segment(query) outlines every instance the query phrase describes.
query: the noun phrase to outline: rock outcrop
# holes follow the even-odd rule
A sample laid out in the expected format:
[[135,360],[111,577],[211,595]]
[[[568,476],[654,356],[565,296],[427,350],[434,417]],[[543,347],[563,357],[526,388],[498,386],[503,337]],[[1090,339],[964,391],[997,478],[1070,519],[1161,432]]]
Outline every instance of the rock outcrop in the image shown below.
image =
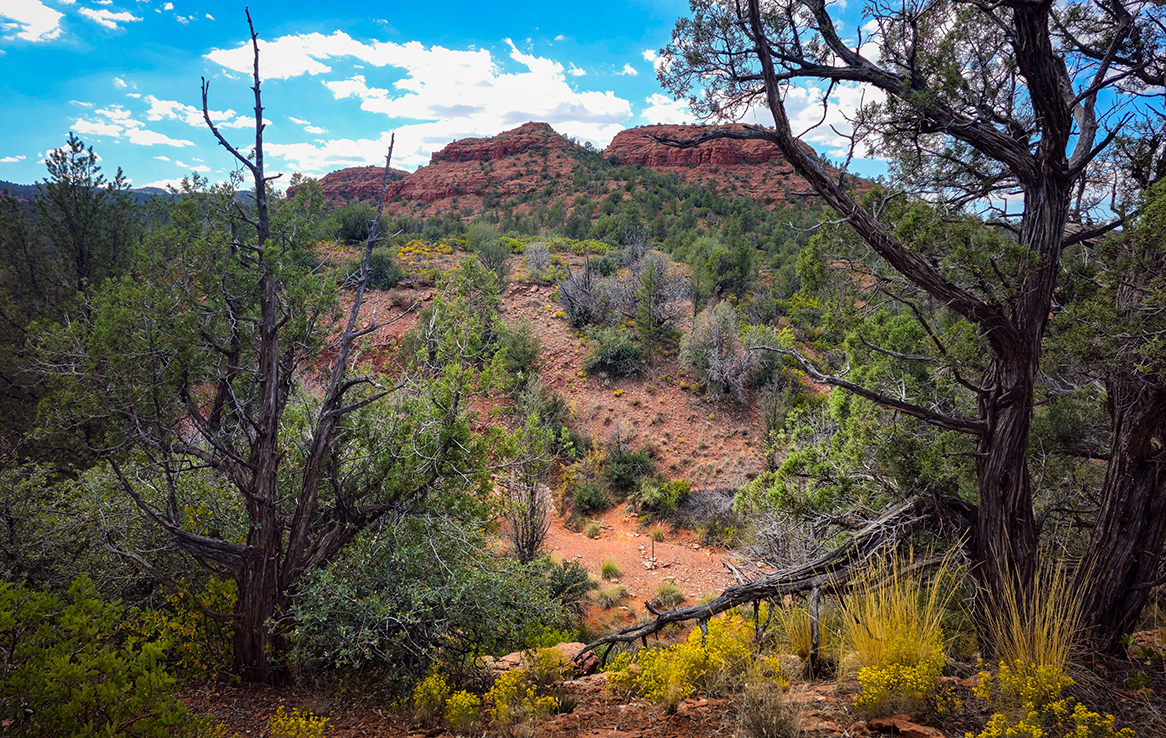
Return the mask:
[[[596,158],[596,152],[586,150],[557,133],[549,124],[531,122],[493,137],[457,139],[432,155],[430,164],[391,183],[386,197],[387,214],[426,216],[449,214],[470,219],[483,210],[505,205],[522,214],[540,203],[548,207],[558,199],[567,207],[581,193],[590,201],[601,199],[623,183],[604,183],[588,177],[585,194],[580,192],[574,177],[579,168],[590,171],[606,165]],[[759,141],[718,140],[687,150],[659,144],[652,135],[681,139],[694,136],[708,128],[697,126],[659,125],[629,129],[619,133],[601,155],[614,165],[636,165],[676,176],[687,183],[711,185],[727,197],[752,197],[765,206],[802,205],[817,198],[807,183],[798,176],[774,145]],[[329,202],[374,201],[379,191],[380,168],[374,167],[343,169],[320,180]]]

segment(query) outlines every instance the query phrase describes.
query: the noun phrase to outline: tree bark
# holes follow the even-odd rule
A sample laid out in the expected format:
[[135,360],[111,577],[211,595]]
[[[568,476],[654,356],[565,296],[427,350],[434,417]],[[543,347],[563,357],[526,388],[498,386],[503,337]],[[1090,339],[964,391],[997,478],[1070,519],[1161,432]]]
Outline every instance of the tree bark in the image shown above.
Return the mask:
[[1166,391],[1160,388],[1151,391],[1128,380],[1123,383],[1109,383],[1108,394],[1113,410],[1110,459],[1102,490],[1102,504],[1085,558],[1087,583],[1084,611],[1091,629],[1089,635],[1094,643],[1106,649],[1116,648],[1122,635],[1132,632],[1159,573],[1166,530]]

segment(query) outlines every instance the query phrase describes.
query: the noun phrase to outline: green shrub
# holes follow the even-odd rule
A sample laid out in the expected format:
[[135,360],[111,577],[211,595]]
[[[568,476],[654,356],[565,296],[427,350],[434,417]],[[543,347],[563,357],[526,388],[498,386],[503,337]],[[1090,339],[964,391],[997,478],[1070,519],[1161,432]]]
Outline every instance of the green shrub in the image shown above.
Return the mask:
[[629,591],[625,585],[621,584],[611,584],[599,589],[597,593],[597,602],[602,608],[607,609],[617,606],[628,597]]
[[294,625],[290,634],[293,661],[306,668],[333,666],[380,667],[390,687],[403,690],[438,666],[456,680],[474,657],[521,649],[534,633],[566,624],[566,615],[546,577],[546,566],[538,561],[527,565],[490,555],[482,531],[463,527],[447,519],[370,531],[353,543],[331,567],[308,575],[293,611]]
[[622,576],[622,571],[617,562],[613,560],[609,559],[602,562],[601,574],[604,579],[613,579]]
[[573,559],[559,563],[550,563],[546,570],[546,574],[550,595],[558,601],[569,610],[578,613],[587,608],[587,594],[600,586],[591,577],[586,568]]
[[658,586],[656,592],[656,596],[661,602],[666,607],[674,609],[688,598],[685,594],[674,582],[664,580]]
[[604,472],[609,485],[614,491],[626,494],[635,488],[640,480],[651,475],[655,466],[646,450],[628,451],[617,448],[608,455],[608,462]]
[[202,721],[192,720],[186,707],[173,695],[175,682],[162,665],[165,642],[153,641],[132,649],[119,643],[118,635],[124,614],[120,605],[101,602],[87,576],[77,578],[64,598],[0,583],[0,643],[5,644],[5,657],[0,665],[0,716],[6,736],[74,736],[127,735],[156,738],[197,734]]
[[385,248],[376,248],[370,256],[368,282],[368,287],[379,290],[387,290],[396,286],[404,278],[405,273],[396,263],[389,249]]
[[676,512],[678,506],[687,500],[691,494],[691,486],[686,480],[678,480],[662,483],[651,480],[643,480],[632,495],[630,500],[635,510],[640,513],[647,513],[662,518],[667,518]]
[[610,507],[611,503],[606,493],[598,484],[588,481],[584,481],[579,483],[574,493],[573,502],[576,513],[584,515],[605,510]]
[[638,373],[643,356],[643,352],[629,331],[618,328],[590,328],[586,334],[591,341],[584,361],[585,370],[601,369],[615,376],[629,376]]

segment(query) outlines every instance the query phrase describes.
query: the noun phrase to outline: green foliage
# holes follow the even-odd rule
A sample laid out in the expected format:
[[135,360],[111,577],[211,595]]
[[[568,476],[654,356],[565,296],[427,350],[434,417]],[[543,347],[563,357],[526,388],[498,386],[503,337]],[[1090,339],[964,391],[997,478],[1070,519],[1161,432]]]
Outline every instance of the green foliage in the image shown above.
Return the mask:
[[375,248],[370,256],[368,280],[368,286],[373,289],[386,290],[393,288],[404,278],[405,273],[394,261],[391,250],[387,248]]
[[322,738],[328,722],[327,718],[319,717],[309,712],[302,712],[297,708],[293,708],[289,713],[282,704],[277,709],[276,714],[268,721],[268,735],[272,738]]
[[574,560],[568,560],[561,562],[548,562],[544,571],[550,596],[568,610],[579,615],[586,607],[588,594],[599,586],[584,566]]
[[588,351],[584,358],[584,366],[587,371],[599,369],[616,376],[628,376],[636,374],[640,369],[643,358],[643,351],[630,332],[621,328],[603,328],[593,327],[585,331],[589,341]]
[[651,475],[654,469],[654,464],[646,450],[642,449],[631,451],[617,446],[610,451],[604,474],[612,490],[618,493],[626,494],[635,488],[642,479]]
[[660,518],[667,518],[676,512],[677,507],[688,499],[691,494],[691,486],[686,480],[674,480],[662,483],[648,479],[644,479],[628,499],[637,513],[648,513]]
[[601,572],[602,579],[614,579],[620,577],[623,573],[617,562],[611,559],[607,559],[602,563]]
[[509,265],[508,261],[512,251],[511,244],[505,243],[506,239],[499,238],[497,231],[492,225],[480,221],[472,224],[466,231],[466,238],[467,248],[476,255],[483,265],[494,274],[496,280],[499,285],[505,284],[509,271]]
[[658,584],[655,594],[657,599],[667,608],[674,609],[684,602],[688,596],[673,582],[665,579]]
[[186,708],[174,695],[175,682],[162,665],[166,642],[154,641],[128,646],[118,638],[124,611],[119,605],[100,602],[90,580],[80,576],[64,598],[0,583],[0,642],[5,643],[6,657],[0,669],[0,720],[4,721],[6,736],[103,736],[112,734],[148,738],[195,735],[201,723],[192,720]]
[[325,226],[325,230],[330,232],[332,236],[338,240],[351,244],[363,243],[367,240],[371,225],[376,217],[376,208],[366,203],[352,203],[335,209],[330,213]]
[[582,515],[587,515],[591,513],[604,511],[611,506],[611,502],[606,493],[598,484],[590,481],[583,481],[576,487],[573,498],[573,506],[576,513]]
[[290,635],[295,647],[292,657],[302,666],[381,666],[393,686],[410,684],[436,666],[451,674],[467,667],[477,656],[504,653],[523,647],[534,634],[563,623],[562,591],[538,564],[521,566],[511,560],[494,558],[487,550],[482,532],[449,519],[371,531],[351,546],[332,566],[309,575],[292,614],[296,621]]
[[[210,578],[199,591],[187,592],[195,603],[188,602],[186,597],[169,593],[162,608],[135,608],[131,610],[125,627],[133,634],[127,641],[131,644],[159,641],[171,644],[166,655],[170,667],[181,676],[192,678],[213,677],[228,670],[231,664],[232,630],[230,626],[209,617],[194,605],[211,612],[229,616],[234,610],[236,599],[236,584],[234,580]],[[181,587],[186,587],[186,581],[181,579],[176,583]]]

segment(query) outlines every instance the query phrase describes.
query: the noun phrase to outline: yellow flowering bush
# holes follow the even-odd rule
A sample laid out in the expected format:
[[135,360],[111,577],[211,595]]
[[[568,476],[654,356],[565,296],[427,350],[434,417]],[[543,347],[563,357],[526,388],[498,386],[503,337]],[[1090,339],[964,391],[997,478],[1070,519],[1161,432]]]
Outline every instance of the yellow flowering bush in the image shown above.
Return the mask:
[[[136,646],[154,641],[164,641],[170,644],[167,653],[171,669],[182,675],[195,678],[211,678],[228,667],[231,661],[232,634],[230,625],[214,621],[195,608],[180,595],[171,594],[166,597],[166,605],[158,609],[132,609],[127,624],[129,645]],[[233,611],[236,598],[236,585],[233,579],[220,579],[210,578],[201,589],[191,589],[188,594],[203,607],[213,612],[229,613]],[[179,579],[178,584],[185,589],[186,579]]]
[[536,720],[541,716],[554,711],[557,707],[557,701],[552,697],[538,697],[535,687],[530,683],[530,674],[527,670],[517,669],[506,672],[497,678],[493,686],[485,696],[485,701],[491,705],[491,717],[495,725],[501,733],[508,734],[515,724]]
[[432,724],[438,716],[442,715],[451,691],[446,679],[434,669],[428,676],[416,685],[413,694],[413,704],[419,720],[425,724]]
[[634,662],[627,653],[620,654],[605,667],[609,688],[618,695],[638,694],[651,701],[661,703],[670,710],[699,689],[715,690],[738,679],[751,662],[754,626],[739,615],[733,613],[720,616],[709,621],[707,639],[698,628],[693,630],[685,643],[673,645],[667,648],[641,650]]
[[929,656],[921,660],[896,658],[894,654],[878,665],[859,668],[858,675],[861,692],[854,698],[854,706],[860,715],[869,716],[913,711],[933,696],[946,659],[942,648],[937,642]]
[[966,733],[965,738],[1117,738],[1134,738],[1135,732],[1129,728],[1116,731],[1114,715],[1102,715],[1090,710],[1070,697],[1062,697],[1063,690],[1075,683],[1058,666],[1039,665],[1016,660],[1011,665],[1000,661],[996,676],[981,671],[981,680],[974,693],[978,698],[1003,707],[1005,711],[994,713],[979,735]]
[[302,713],[297,709],[293,709],[288,713],[282,704],[268,723],[268,731],[270,738],[322,738],[328,719],[316,716],[310,712]]
[[476,730],[481,702],[479,697],[466,691],[460,691],[450,696],[446,702],[445,717],[451,731],[457,734],[467,734]]

